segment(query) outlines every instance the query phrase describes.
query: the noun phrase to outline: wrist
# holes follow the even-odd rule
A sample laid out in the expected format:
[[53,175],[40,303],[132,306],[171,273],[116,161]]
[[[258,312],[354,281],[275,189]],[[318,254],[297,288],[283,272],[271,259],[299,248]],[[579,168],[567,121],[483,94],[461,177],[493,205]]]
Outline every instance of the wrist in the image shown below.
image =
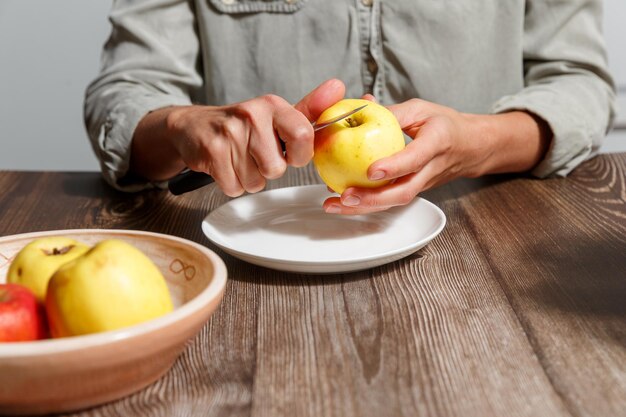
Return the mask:
[[173,106],[155,110],[147,114],[141,119],[134,132],[131,147],[131,170],[149,180],[158,181],[169,179],[184,169],[185,165],[180,155],[176,142],[180,135],[176,130],[180,123],[172,124],[173,120],[177,120],[180,116],[182,107]]
[[534,115],[523,111],[513,111],[507,113],[488,115],[468,115],[470,122],[471,141],[474,149],[483,156],[476,158],[479,162],[476,167],[476,176],[499,173],[512,172],[523,172],[532,170],[544,157],[551,139],[551,131],[546,122]]
[[468,150],[468,161],[464,177],[475,178],[490,173],[491,162],[493,159],[498,147],[497,142],[496,133],[489,115],[473,114],[464,113],[463,116],[466,120],[465,133]]
[[178,138],[184,135],[185,127],[185,117],[194,106],[172,106],[157,110],[158,114],[158,123],[163,131],[169,145],[176,149],[175,144]]

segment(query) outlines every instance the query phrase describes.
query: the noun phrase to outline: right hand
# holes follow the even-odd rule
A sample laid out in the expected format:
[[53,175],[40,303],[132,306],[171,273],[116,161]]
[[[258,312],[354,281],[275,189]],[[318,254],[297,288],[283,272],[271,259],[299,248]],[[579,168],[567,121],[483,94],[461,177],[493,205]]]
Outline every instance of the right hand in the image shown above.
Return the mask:
[[[327,80],[293,106],[282,98],[274,95],[266,95],[236,104],[224,106],[185,106],[168,108],[164,124],[167,134],[168,141],[177,154],[180,162],[194,171],[204,172],[212,176],[226,195],[233,197],[239,196],[245,191],[253,193],[264,189],[267,179],[274,179],[283,175],[288,165],[297,167],[306,165],[313,156],[314,131],[309,120],[316,120],[323,110],[343,98],[345,87],[340,80]],[[286,157],[282,151],[279,140],[285,141]]]

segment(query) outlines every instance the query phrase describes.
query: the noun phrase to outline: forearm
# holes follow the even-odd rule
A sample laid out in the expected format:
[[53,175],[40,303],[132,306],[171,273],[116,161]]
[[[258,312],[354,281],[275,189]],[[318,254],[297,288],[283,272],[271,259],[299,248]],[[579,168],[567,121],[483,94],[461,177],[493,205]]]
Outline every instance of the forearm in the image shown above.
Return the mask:
[[475,151],[483,155],[482,160],[473,176],[498,173],[513,172],[523,172],[532,170],[544,157],[552,139],[552,133],[547,123],[540,118],[524,111],[513,111],[505,113],[492,115],[473,115],[469,116],[474,128],[471,140],[475,143]]
[[178,151],[173,144],[173,139],[168,128],[168,117],[177,107],[172,106],[156,110],[149,113],[141,119],[134,132],[131,146],[130,169],[133,173],[152,181],[161,181],[166,180],[174,176],[184,169],[185,165]]

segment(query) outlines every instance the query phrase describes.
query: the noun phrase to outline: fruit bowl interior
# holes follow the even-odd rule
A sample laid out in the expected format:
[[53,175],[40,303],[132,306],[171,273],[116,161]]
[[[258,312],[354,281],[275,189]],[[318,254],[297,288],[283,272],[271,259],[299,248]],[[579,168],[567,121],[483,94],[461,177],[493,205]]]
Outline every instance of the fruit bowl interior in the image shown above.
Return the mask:
[[132,244],[152,260],[165,277],[174,307],[171,313],[143,323],[117,330],[88,335],[28,342],[0,343],[0,414],[40,414],[75,410],[100,404],[120,398],[143,388],[166,373],[183,350],[186,343],[200,331],[221,300],[226,282],[226,269],[223,262],[214,252],[199,244],[172,236],[138,231],[82,229],[31,233],[0,238],[0,283],[5,282],[8,268],[13,257],[28,243],[37,238],[49,236],[65,236],[90,245],[106,239],[120,239]]

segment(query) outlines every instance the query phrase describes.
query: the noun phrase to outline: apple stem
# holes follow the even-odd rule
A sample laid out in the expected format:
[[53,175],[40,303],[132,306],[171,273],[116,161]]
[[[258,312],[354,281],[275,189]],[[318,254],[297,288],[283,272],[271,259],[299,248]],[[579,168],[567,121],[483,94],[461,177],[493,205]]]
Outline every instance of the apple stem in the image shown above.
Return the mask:
[[52,255],[52,256],[57,255],[62,255],[70,251],[74,246],[75,245],[70,245],[65,247],[58,249],[60,248],[53,248],[52,251],[46,249],[42,249],[42,250],[45,254],[49,256]]
[[354,119],[349,117],[345,119],[349,126],[353,128],[359,126],[359,123]]

